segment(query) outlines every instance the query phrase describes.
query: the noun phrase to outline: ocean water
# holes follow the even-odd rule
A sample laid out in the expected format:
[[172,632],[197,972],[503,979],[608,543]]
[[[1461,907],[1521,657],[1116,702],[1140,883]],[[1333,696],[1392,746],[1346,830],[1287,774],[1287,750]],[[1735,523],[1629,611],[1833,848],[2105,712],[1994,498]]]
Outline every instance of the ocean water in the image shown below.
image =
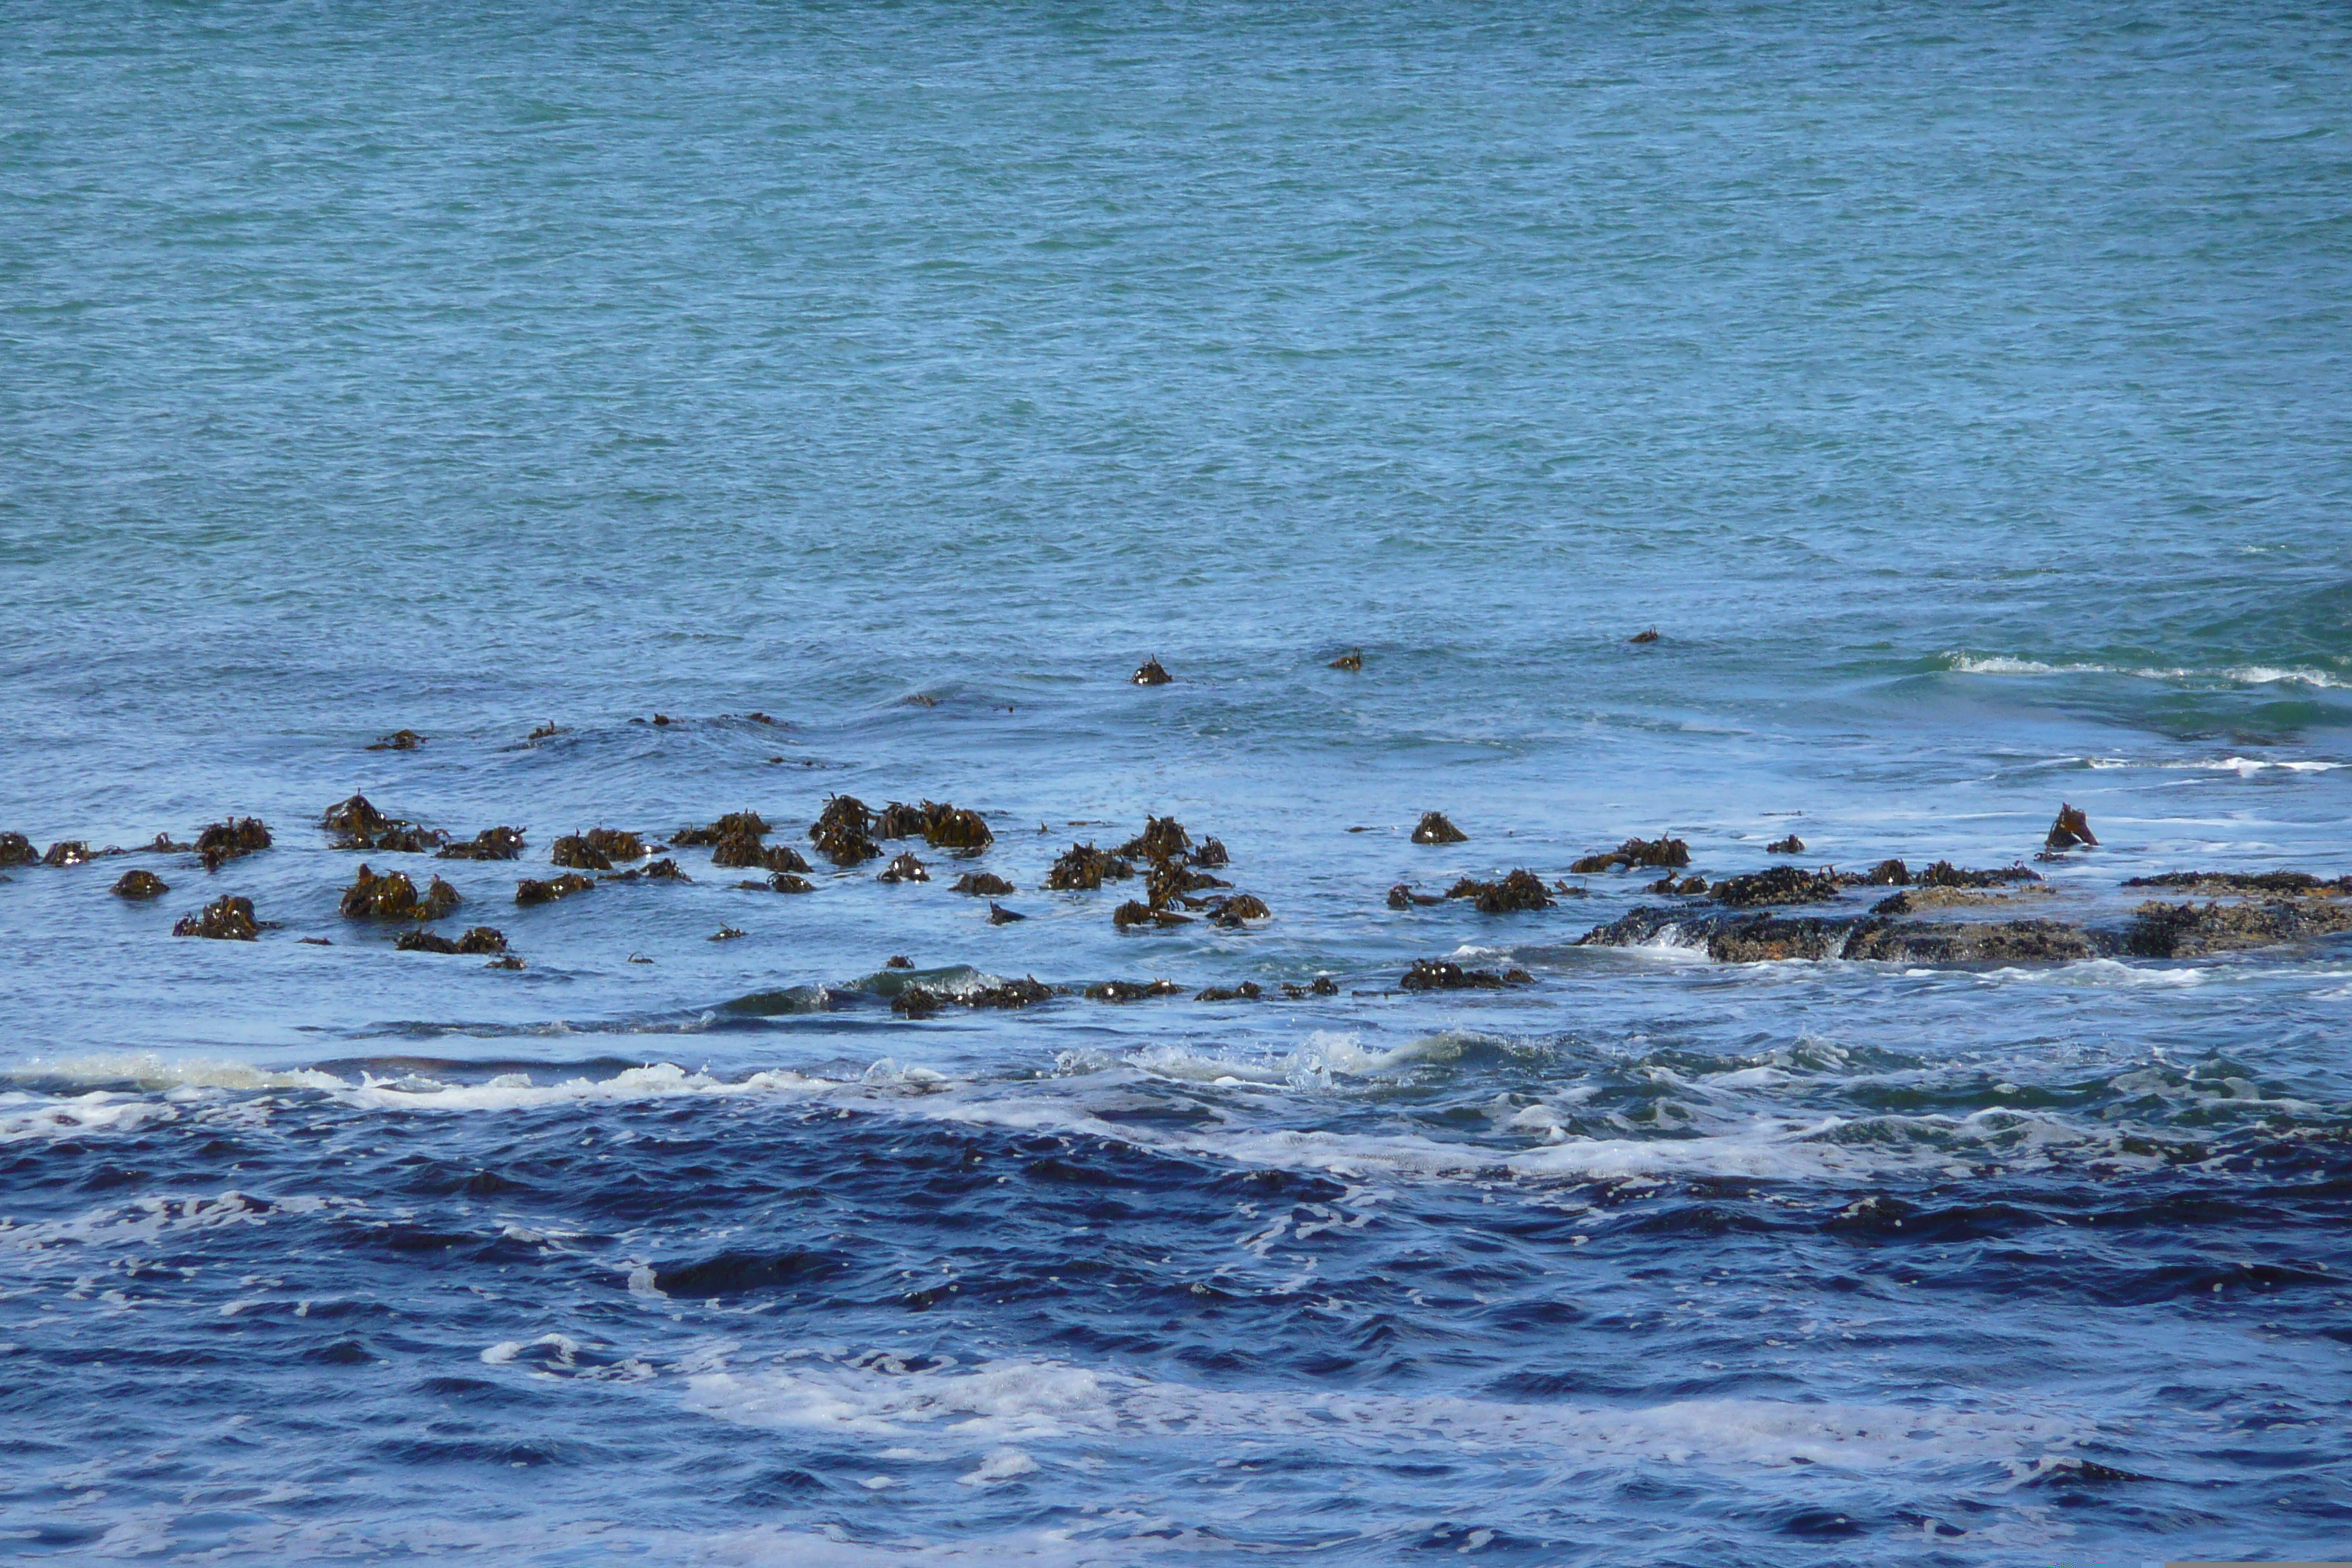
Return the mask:
[[[2113,924],[2166,869],[2352,871],[2352,17],[2315,5],[562,5],[22,4],[0,14],[0,831],[128,847],[257,814],[274,846],[211,871],[180,853],[9,868],[0,888],[0,1540],[11,1559],[733,1563],[2056,1563],[2343,1556],[2352,1537],[2352,947],[2340,939],[2210,957],[1958,966],[1712,962],[1685,941],[1600,949],[1576,938],[1645,901],[1646,874],[1568,872],[1629,835],[1680,835],[1705,875],[1754,870],[1793,831],[1810,864],[2011,864],[2073,803],[2101,837],[2014,901],[2056,919]],[[637,879],[518,909],[559,835],[761,812],[794,846],[831,794],[975,808],[996,841],[897,886],[822,860],[793,898],[679,848],[688,883]],[[1154,814],[1220,838],[1267,921],[1115,930],[1139,883],[1045,890],[1056,855],[1134,836]],[[446,877],[525,965],[409,951],[337,905],[361,862]],[[352,792],[438,830],[525,829],[520,864],[336,850],[320,814]],[[1525,867],[1572,891],[1516,915],[1385,900]],[[1074,993],[1016,1010],[893,1011],[892,995],[1029,977]],[[172,923],[226,892],[278,924],[251,943],[173,939]],[[1430,994],[1396,985],[1416,958],[1527,971],[1530,984]],[[949,885],[967,869],[1010,879],[1011,924]],[[1080,989],[1166,977],[1181,994],[1114,1005]],[[132,866],[171,884],[152,904],[108,894]],[[1468,840],[1412,844],[1428,809]]]

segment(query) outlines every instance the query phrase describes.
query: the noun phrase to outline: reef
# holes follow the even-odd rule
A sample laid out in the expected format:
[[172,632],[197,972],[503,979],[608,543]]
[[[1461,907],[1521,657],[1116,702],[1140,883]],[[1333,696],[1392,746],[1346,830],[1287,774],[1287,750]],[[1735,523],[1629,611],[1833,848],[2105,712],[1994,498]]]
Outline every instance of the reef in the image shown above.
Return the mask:
[[815,848],[837,866],[849,867],[880,856],[881,851],[871,837],[875,824],[872,812],[855,796],[837,795],[829,797],[819,816],[807,832]]
[[1767,854],[1801,855],[1806,852],[1806,846],[1801,838],[1793,833],[1765,847]]
[[1440,895],[1414,893],[1408,883],[1399,883],[1390,888],[1385,900],[1389,908],[1398,910],[1408,910],[1416,906],[1433,906],[1445,901]]
[[117,896],[131,900],[145,900],[158,897],[169,891],[169,886],[152,873],[141,868],[125,872],[110,889]]
[[208,903],[200,914],[183,918],[174,926],[173,935],[218,940],[256,941],[259,928],[250,899],[225,894]]
[[1129,879],[1136,875],[1132,864],[1091,844],[1075,845],[1055,860],[1046,875],[1045,886],[1051,890],[1097,890],[1106,879]]
[[1458,963],[1444,960],[1418,959],[1399,981],[1400,988],[1410,991],[1471,989],[1501,989],[1507,984],[1532,984],[1532,976],[1517,967],[1504,971],[1467,970]]
[[2091,829],[2085,812],[2068,804],[2063,804],[2046,837],[2042,853],[2054,856],[2078,847],[2097,847],[2099,842]]
[[1807,871],[1794,867],[1776,867],[1717,880],[1707,889],[1710,896],[1722,904],[1738,907],[1826,901],[1835,899],[1841,890],[1840,881],[1833,874],[1823,871]]
[[1140,686],[1155,686],[1170,683],[1172,678],[1154,656],[1148,659],[1139,668],[1131,678],[1132,683]]
[[1450,845],[1467,841],[1468,836],[1463,832],[1442,812],[1431,811],[1423,814],[1411,834],[1411,842],[1422,845]]
[[430,931],[413,930],[401,933],[394,943],[397,951],[421,951],[445,954],[494,954],[507,952],[507,942],[502,933],[495,928],[478,926],[468,929],[460,938],[454,940]]
[[231,817],[225,821],[209,825],[199,832],[193,849],[201,857],[207,871],[215,871],[227,861],[272,847],[272,837],[261,819]]
[[929,870],[911,851],[904,851],[891,860],[877,879],[885,883],[926,882],[930,880]]
[[2136,910],[2124,935],[2124,946],[2132,955],[2155,958],[2181,958],[2301,941],[2352,930],[2352,907],[2334,900],[2271,899],[2263,901],[2232,904],[2145,902]]
[[596,885],[591,879],[574,872],[568,872],[551,879],[523,879],[518,881],[514,901],[520,906],[531,906],[549,902],[592,889]]
[[448,844],[438,851],[436,858],[473,861],[512,860],[518,858],[525,846],[525,837],[520,829],[500,826],[482,830],[471,840]]
[[412,730],[403,729],[379,738],[365,749],[372,751],[412,751],[422,745],[425,737]]
[[1685,868],[1690,865],[1690,855],[1686,841],[1664,836],[1651,841],[1631,837],[1616,849],[1586,857],[1572,863],[1570,869],[1574,874],[1590,874],[1622,868]]
[[1260,999],[1263,994],[1260,985],[1255,982],[1245,981],[1234,987],[1207,987],[1197,993],[1193,999],[1202,1002],[1223,1002]]
[[1087,998],[1109,1003],[1125,1003],[1156,997],[1181,994],[1181,987],[1167,978],[1143,984],[1115,980],[1087,986],[1083,994]]
[[346,919],[383,919],[430,921],[444,918],[462,901],[455,889],[437,876],[432,879],[425,893],[420,896],[408,876],[397,870],[379,876],[362,862],[352,886],[341,894],[340,910]]
[[1991,869],[1965,869],[1955,867],[1948,860],[1938,860],[1913,878],[1913,885],[1926,887],[1983,889],[2023,883],[2039,883],[2044,879],[2023,864]]
[[2242,895],[2249,894],[2331,896],[2352,893],[2352,876],[2339,878],[2331,882],[2302,871],[2281,870],[2253,874],[2203,871],[2172,872],[2151,877],[2127,879],[2123,885],[2129,888],[2158,888],[2207,895]]
[[1356,648],[1329,661],[1329,668],[1350,672],[1359,672],[1362,670],[1364,662],[1361,648]]
[[1009,894],[1016,890],[1013,885],[1003,878],[986,872],[968,873],[960,876],[950,889],[954,892],[982,896],[997,896]]
[[1465,877],[1445,893],[1447,899],[1469,899],[1482,913],[1496,914],[1550,908],[1553,902],[1543,881],[1531,871],[1518,868],[1497,881],[1481,881]]

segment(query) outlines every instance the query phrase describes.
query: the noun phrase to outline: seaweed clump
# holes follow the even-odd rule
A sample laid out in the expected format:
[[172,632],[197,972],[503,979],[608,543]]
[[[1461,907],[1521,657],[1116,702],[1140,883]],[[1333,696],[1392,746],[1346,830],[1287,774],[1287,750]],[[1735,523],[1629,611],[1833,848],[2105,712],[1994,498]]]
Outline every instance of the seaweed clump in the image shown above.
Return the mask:
[[837,866],[847,867],[878,857],[882,853],[871,837],[875,823],[872,812],[856,796],[832,795],[808,832],[813,846]]
[[941,803],[923,802],[923,837],[935,848],[965,851],[982,850],[993,842],[993,832],[977,812]]
[[225,894],[207,904],[199,915],[184,917],[174,924],[173,935],[218,940],[256,941],[259,928],[250,899]]
[[1090,999],[1111,1003],[1125,1003],[1155,997],[1180,994],[1182,989],[1176,983],[1163,978],[1142,984],[1117,980],[1103,982],[1085,988],[1084,995]]
[[877,879],[886,883],[927,882],[930,879],[928,868],[909,851],[904,851],[891,860],[887,866]]
[[1416,906],[1432,906],[1444,902],[1440,895],[1414,893],[1408,883],[1399,883],[1390,889],[1386,896],[1388,908],[1398,910],[1408,910]]
[[84,864],[98,857],[84,840],[66,840],[53,843],[42,858],[42,865],[53,868],[66,868]]
[[1570,872],[1581,875],[1624,868],[1686,868],[1691,864],[1687,842],[1679,838],[1664,836],[1651,841],[1631,837],[1616,849],[1586,857],[1570,864]]
[[1443,960],[1424,959],[1417,960],[1399,982],[1400,988],[1410,991],[1467,989],[1501,989],[1508,984],[1532,984],[1532,976],[1522,969],[1513,968],[1501,972],[1465,969],[1457,963]]
[[1841,890],[1837,877],[1827,873],[1808,871],[1793,867],[1773,867],[1760,871],[1727,878],[1714,882],[1708,891],[1717,901],[1737,907],[1828,901],[1836,898]]
[[614,868],[610,858],[582,835],[568,835],[558,838],[551,847],[550,858],[553,865],[583,870],[609,871]]
[[352,887],[343,891],[339,909],[346,919],[385,919],[429,921],[444,918],[462,901],[455,889],[437,876],[433,878],[424,894],[420,895],[406,874],[396,870],[379,876],[362,862]]
[[2037,883],[2044,880],[2039,874],[2021,865],[1992,869],[1962,869],[1947,860],[1939,860],[1914,878],[1914,885],[1935,888],[1983,889],[2022,883]]
[[590,879],[574,872],[567,872],[554,878],[544,879],[524,879],[518,881],[515,901],[519,906],[532,906],[555,900],[593,889],[595,883]]
[[1411,842],[1422,845],[1448,845],[1467,841],[1468,836],[1463,832],[1442,812],[1431,811],[1423,814],[1411,835]]
[[678,847],[715,846],[723,840],[740,836],[748,836],[755,839],[763,837],[772,829],[767,821],[755,812],[744,811],[727,814],[709,826],[683,827],[670,837],[672,845]]
[[517,859],[525,846],[525,837],[521,830],[509,826],[500,826],[482,830],[471,840],[448,844],[438,851],[437,858],[443,858],[480,861]]
[[1260,999],[1263,994],[1261,986],[1255,982],[1244,981],[1234,987],[1207,987],[1196,994],[1193,1000],[1204,1002],[1222,1002]]
[[989,872],[967,873],[960,876],[950,890],[961,893],[991,897],[1010,894],[1017,889],[1008,880]]
[[215,871],[229,860],[272,847],[270,831],[259,818],[230,816],[226,821],[209,825],[199,832],[193,848],[202,857],[206,871]]
[[170,891],[168,885],[153,873],[142,869],[128,870],[110,889],[117,896],[132,900],[146,900],[160,896]]
[[1155,686],[1170,683],[1172,679],[1155,656],[1148,658],[1136,671],[1130,679],[1132,683],[1140,686]]
[[337,835],[333,847],[339,849],[422,854],[446,845],[448,835],[382,813],[361,795],[356,795],[331,807],[322,815],[321,826]]
[[1550,908],[1553,901],[1541,879],[1527,868],[1517,868],[1498,880],[1484,882],[1464,877],[1444,895],[1448,899],[1470,899],[1482,913],[1494,914]]
[[1134,867],[1126,860],[1089,844],[1075,845],[1056,859],[1045,877],[1045,888],[1055,890],[1097,890],[1106,879],[1123,880],[1135,876]]
[[1129,900],[1123,903],[1114,911],[1113,923],[1117,929],[1125,930],[1142,925],[1168,928],[1191,922],[1191,917],[1170,909],[1137,900]]
[[27,866],[37,863],[39,857],[28,837],[21,833],[0,833],[0,868]]
[[503,934],[494,927],[478,926],[468,929],[461,937],[454,940],[427,931],[414,930],[401,933],[394,943],[396,951],[421,951],[445,954],[493,954],[506,952],[508,943]]
[[1801,855],[1805,853],[1806,846],[1800,837],[1792,833],[1766,846],[1767,854],[1786,855]]
[[1140,858],[1157,861],[1165,861],[1187,855],[1192,847],[1190,835],[1175,817],[1148,816],[1146,829],[1113,852],[1124,858]]
[[412,751],[421,746],[425,738],[413,730],[402,729],[379,738],[365,749],[372,751]]
[[2085,812],[2063,802],[2062,805],[2046,837],[2042,854],[2053,857],[2078,847],[2097,847],[2099,842],[2091,828]]

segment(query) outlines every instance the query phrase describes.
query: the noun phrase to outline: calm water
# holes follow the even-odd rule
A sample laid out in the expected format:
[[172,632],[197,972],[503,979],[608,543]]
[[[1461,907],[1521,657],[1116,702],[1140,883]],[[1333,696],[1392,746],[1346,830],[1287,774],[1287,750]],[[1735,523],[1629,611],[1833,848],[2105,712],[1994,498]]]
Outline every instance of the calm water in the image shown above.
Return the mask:
[[[6,873],[0,1138],[0,1526],[9,1556],[698,1563],[1391,1562],[1421,1550],[1532,1563],[2032,1563],[2343,1555],[2352,1534],[2352,948],[1940,972],[1573,947],[1646,879],[1595,875],[1549,911],[1391,910],[1385,889],[1568,863],[1633,833],[1684,835],[1704,873],[1751,870],[1792,830],[1814,864],[2028,855],[2063,799],[2088,808],[2104,847],[2046,869],[2037,911],[2119,919],[2125,876],[2193,867],[2352,872],[2352,23],[2335,6],[614,7],[53,5],[0,9],[0,830],[127,846],[257,813],[277,846],[214,872],[171,854]],[[908,886],[824,865],[790,899],[681,849],[688,875],[517,910],[556,836],[599,824],[659,834],[748,806],[794,845],[831,792],[978,808],[998,841]],[[1104,892],[1043,891],[1055,854],[1130,837],[1151,812],[1222,838],[1268,922],[1120,934]],[[527,967],[411,952],[336,910],[359,861],[444,872]],[[352,791],[440,829],[526,828],[521,866],[335,851],[318,815]],[[1185,998],[894,1016],[895,953],[931,984],[1176,979]],[[1431,997],[1393,989],[1412,958],[1523,965],[1533,986]],[[251,944],[172,940],[172,921],[227,891],[282,925]],[[1012,925],[947,885],[975,868],[1013,881]],[[129,865],[173,885],[147,906],[107,895]],[[1408,842],[1439,807],[1469,842]],[[1189,1000],[1248,978],[1265,1001]]]

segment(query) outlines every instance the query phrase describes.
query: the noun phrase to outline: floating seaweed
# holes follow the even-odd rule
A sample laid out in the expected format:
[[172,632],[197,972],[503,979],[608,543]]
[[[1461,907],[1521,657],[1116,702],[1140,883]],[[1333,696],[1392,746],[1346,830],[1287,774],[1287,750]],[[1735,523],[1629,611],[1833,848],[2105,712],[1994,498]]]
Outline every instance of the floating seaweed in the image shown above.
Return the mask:
[[454,940],[430,931],[414,930],[401,933],[394,944],[397,951],[423,951],[444,954],[487,954],[504,953],[507,950],[507,942],[502,932],[492,927],[478,926],[469,929],[459,938]]
[[117,896],[131,900],[147,900],[161,896],[170,890],[168,885],[153,873],[143,869],[133,869],[123,874],[110,889]]
[[968,872],[960,876],[950,889],[954,892],[982,896],[998,896],[1009,894],[1016,890],[1013,885],[1003,878],[988,872]]
[[574,872],[567,872],[554,878],[544,879],[524,879],[518,881],[514,901],[520,906],[531,906],[545,903],[591,889],[596,885],[591,879]]
[[1190,837],[1180,822],[1172,817],[1148,816],[1144,831],[1112,852],[1123,858],[1139,858],[1158,861],[1165,861],[1187,855],[1192,847]]
[[455,888],[436,875],[421,896],[407,875],[395,870],[379,876],[362,862],[352,887],[341,894],[340,911],[346,919],[389,919],[430,921],[444,918],[462,901]]
[[1086,987],[1083,994],[1089,999],[1112,1003],[1125,1003],[1155,997],[1180,994],[1182,988],[1168,979],[1158,979],[1146,984],[1119,981],[1108,981]]
[[832,795],[808,833],[812,844],[837,866],[849,867],[879,856],[881,851],[870,836],[875,823],[871,811],[855,796]]
[[1130,679],[1133,684],[1140,686],[1156,686],[1169,683],[1172,679],[1155,656],[1147,659],[1136,671]]
[[372,751],[413,751],[424,743],[425,737],[412,730],[403,729],[380,738],[365,749]]
[[1028,917],[1019,912],[1005,908],[992,901],[990,906],[989,921],[995,926],[1025,921]]
[[1389,908],[1399,910],[1408,910],[1416,906],[1429,906],[1442,903],[1444,900],[1439,895],[1414,893],[1408,883],[1399,883],[1390,889],[1385,899]]
[[1480,881],[1465,877],[1445,893],[1447,899],[1470,899],[1481,912],[1491,914],[1546,909],[1553,902],[1543,881],[1531,871],[1518,868],[1497,881]]
[[887,868],[877,876],[877,880],[887,883],[927,882],[930,879],[928,868],[909,851],[904,851],[891,860]]
[[1114,912],[1113,921],[1116,929],[1126,930],[1140,925],[1166,928],[1192,922],[1192,917],[1138,900],[1123,902]]
[[1782,855],[1800,855],[1805,853],[1806,846],[1800,837],[1792,833],[1766,846],[1766,853]]
[[1230,862],[1225,846],[1215,836],[1204,838],[1190,857],[1195,865],[1206,868],[1223,868]]
[[1660,633],[1654,626],[1627,638],[1629,643],[1639,645],[1652,644],[1660,640]]
[[346,838],[356,838],[371,835],[390,825],[393,820],[381,812],[362,794],[355,795],[326,809],[320,819],[320,827]]
[[2085,812],[2068,804],[2063,804],[2046,837],[2043,853],[2053,855],[2079,847],[2097,847],[2099,842],[2091,829]]
[[583,870],[609,871],[614,868],[612,861],[604,852],[592,845],[584,836],[569,835],[557,838],[551,847],[550,858],[553,865]]
[[1055,860],[1045,879],[1045,888],[1055,890],[1097,890],[1106,879],[1127,879],[1136,875],[1133,866],[1126,860],[1088,844],[1076,845]]
[[437,858],[483,861],[493,860],[512,860],[518,858],[525,846],[525,837],[520,829],[501,826],[482,830],[471,840],[448,844],[438,851]]
[[1363,668],[1363,656],[1360,648],[1356,648],[1329,661],[1328,668],[1351,672],[1360,672]]
[[1399,982],[1400,988],[1410,991],[1467,989],[1501,989],[1507,984],[1532,984],[1532,976],[1523,970],[1515,968],[1504,971],[1467,970],[1458,963],[1448,960],[1417,959]]
[[922,808],[924,816],[923,836],[933,847],[961,851],[972,851],[985,848],[993,842],[994,834],[978,813],[949,805],[926,801]]
[[687,826],[670,836],[671,845],[679,847],[714,846],[725,839],[740,836],[761,838],[772,830],[769,823],[756,812],[744,811],[727,814],[709,825],[703,826]]
[[83,864],[98,857],[84,840],[66,840],[51,844],[40,861],[45,866],[54,868],[66,868]]
[[26,836],[20,833],[0,833],[0,868],[28,866],[37,863],[40,857]]
[[1463,832],[1442,812],[1431,811],[1423,814],[1411,835],[1412,843],[1424,845],[1445,845],[1466,842],[1469,836]]
[[1263,994],[1261,986],[1256,982],[1245,981],[1234,987],[1208,987],[1197,993],[1193,1000],[1204,1002],[1222,1002],[1260,999]]
[[261,819],[231,817],[225,821],[209,825],[199,832],[194,848],[202,857],[206,871],[215,871],[229,860],[272,847],[270,832]]
[[1614,850],[1583,858],[1570,865],[1570,872],[1580,875],[1596,873],[1621,868],[1686,868],[1691,864],[1687,843],[1682,839],[1663,836],[1651,841],[1631,837]]
[[259,928],[250,899],[225,894],[208,903],[200,914],[183,918],[174,926],[173,935],[218,940],[256,941]]
[[1244,892],[1208,900],[1208,917],[1213,923],[1223,928],[1239,929],[1247,921],[1270,919],[1272,911],[1263,900],[1255,895]]

